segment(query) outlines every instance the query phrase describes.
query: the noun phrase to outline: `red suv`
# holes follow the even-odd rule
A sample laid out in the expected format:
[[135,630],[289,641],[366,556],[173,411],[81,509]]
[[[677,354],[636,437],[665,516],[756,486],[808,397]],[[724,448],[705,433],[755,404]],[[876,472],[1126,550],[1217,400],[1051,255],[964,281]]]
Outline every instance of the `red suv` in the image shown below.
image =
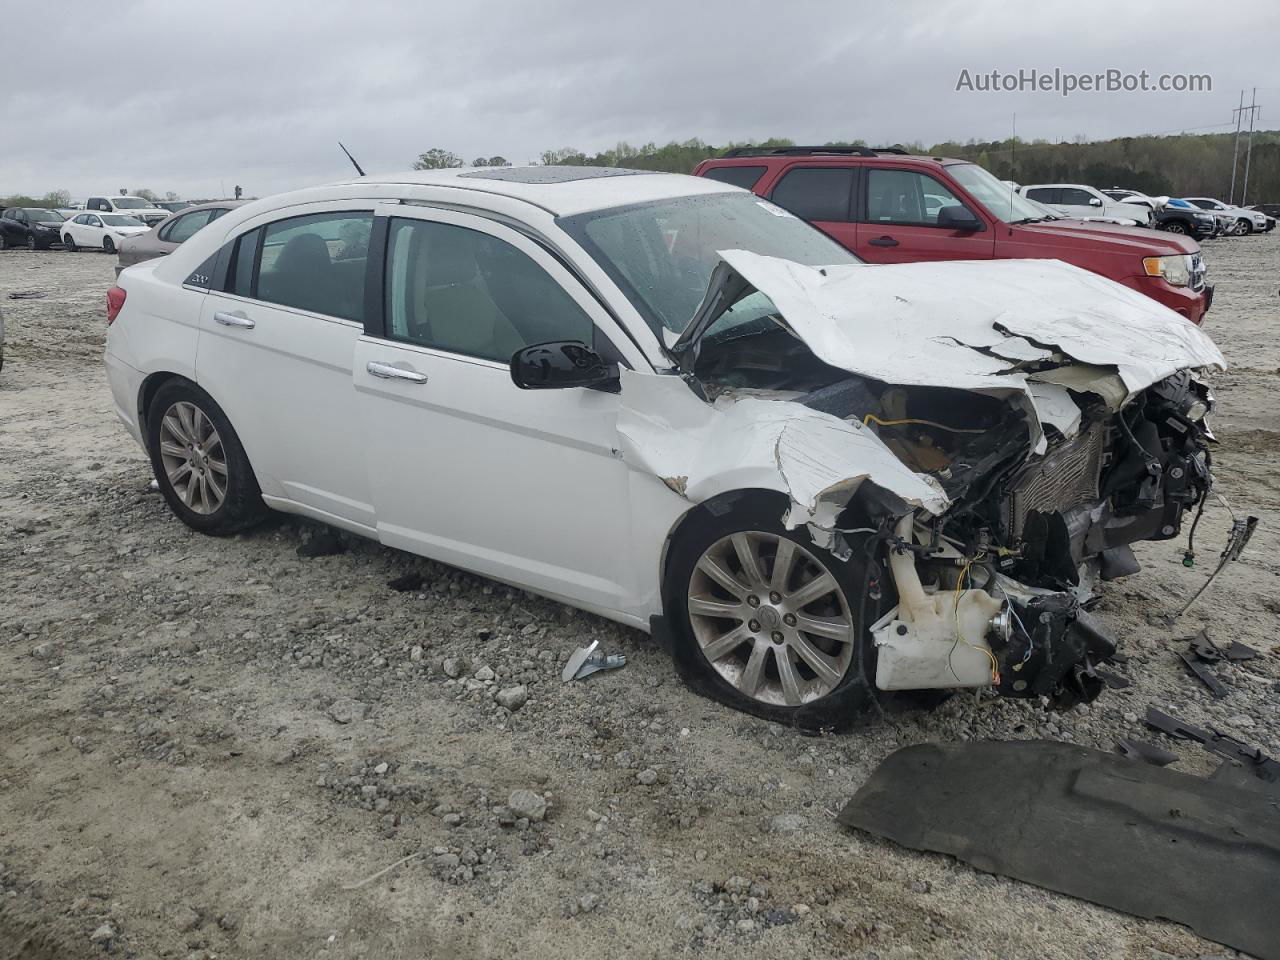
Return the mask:
[[1024,197],[983,168],[968,161],[908,155],[899,150],[852,147],[739,148],[698,164],[693,173],[746,188],[812,223],[865,260],[874,263],[962,259],[1053,258],[1077,265],[1140,291],[1199,325],[1211,304],[1213,288],[1205,283],[1205,269],[1199,246],[1192,238],[1147,229],[1068,219]]

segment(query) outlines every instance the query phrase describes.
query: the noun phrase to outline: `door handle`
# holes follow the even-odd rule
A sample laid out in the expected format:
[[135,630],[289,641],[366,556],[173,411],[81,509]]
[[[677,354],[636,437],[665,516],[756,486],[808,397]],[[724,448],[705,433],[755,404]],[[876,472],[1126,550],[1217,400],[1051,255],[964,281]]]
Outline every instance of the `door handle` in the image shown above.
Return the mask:
[[427,375],[416,371],[388,363],[376,361],[369,361],[366,369],[370,375],[384,379],[395,379],[402,380],[417,384],[424,384],[429,381]]
[[235,314],[223,312],[214,312],[214,320],[219,324],[227,326],[249,329],[253,329],[256,325],[255,321],[247,317]]
[[871,245],[882,247],[891,247],[899,245],[899,242],[891,236],[885,235],[877,238],[872,238],[867,242]]

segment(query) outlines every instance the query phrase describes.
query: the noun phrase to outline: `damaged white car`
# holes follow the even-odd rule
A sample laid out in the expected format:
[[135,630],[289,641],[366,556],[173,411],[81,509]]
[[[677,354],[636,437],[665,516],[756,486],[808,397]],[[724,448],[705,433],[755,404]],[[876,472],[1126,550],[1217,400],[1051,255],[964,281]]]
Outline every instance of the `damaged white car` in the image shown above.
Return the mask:
[[107,368],[118,414],[147,452],[167,503],[188,526],[218,535],[246,528],[268,508],[294,512],[652,631],[669,644],[682,676],[700,691],[757,714],[808,726],[847,724],[886,691],[992,686],[1008,696],[1092,697],[1114,644],[1084,610],[1096,582],[1136,571],[1131,542],[1174,538],[1211,488],[1209,392],[1196,374],[1224,363],[1201,330],[1143,295],[1055,260],[865,265],[815,229],[753,194],[707,179],[609,169],[528,167],[370,177],[256,201],[228,213],[165,259],[125,269],[108,297]]

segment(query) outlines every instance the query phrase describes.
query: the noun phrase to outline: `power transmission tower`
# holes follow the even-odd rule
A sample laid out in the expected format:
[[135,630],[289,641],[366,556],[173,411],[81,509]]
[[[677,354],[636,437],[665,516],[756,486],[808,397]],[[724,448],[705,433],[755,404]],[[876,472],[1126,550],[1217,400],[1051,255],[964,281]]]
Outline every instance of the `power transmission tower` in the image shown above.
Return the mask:
[[1233,118],[1236,122],[1236,127],[1233,151],[1233,158],[1229,199],[1229,204],[1234,204],[1234,193],[1238,160],[1238,150],[1243,114],[1243,99],[1244,93],[1243,88],[1240,93],[1240,106],[1233,113]]
[[1256,116],[1260,113],[1260,108],[1256,103],[1256,86],[1252,93],[1251,104],[1249,108],[1250,117],[1246,153],[1246,161],[1243,180],[1241,206],[1247,204],[1247,190],[1251,155],[1252,139]]

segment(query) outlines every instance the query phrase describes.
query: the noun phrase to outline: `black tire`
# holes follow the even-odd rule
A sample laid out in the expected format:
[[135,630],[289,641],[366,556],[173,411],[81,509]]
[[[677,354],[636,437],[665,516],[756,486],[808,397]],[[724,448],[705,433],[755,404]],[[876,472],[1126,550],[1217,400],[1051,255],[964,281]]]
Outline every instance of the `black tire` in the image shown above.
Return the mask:
[[27,246],[29,250],[33,252],[39,249],[36,239],[34,234],[29,234],[27,240]]
[[[179,378],[165,382],[155,393],[146,412],[147,448],[159,488],[170,508],[179,519],[194,530],[214,536],[224,536],[242,531],[260,522],[267,513],[253,469],[231,424],[213,398],[192,382]],[[177,403],[191,403],[214,425],[220,439],[226,467],[225,495],[220,505],[210,513],[201,513],[186,505],[170,480],[161,458],[161,426],[166,412]]]
[[1239,235],[1245,236],[1250,235],[1253,231],[1253,225],[1251,221],[1242,217],[1238,222]]
[[7,234],[0,230],[0,250],[9,249],[10,243]]
[[65,251],[74,253],[78,251],[78,248],[76,243],[70,234],[64,234],[62,239]]
[[103,251],[108,255],[116,253],[116,247],[113,239],[109,236],[104,236],[102,243]]
[[1189,233],[1187,227],[1180,221],[1173,220],[1165,222],[1162,226],[1162,229],[1169,233],[1184,235]]
[[[880,595],[892,585],[879,557],[868,559],[866,538],[849,538],[854,554],[845,562],[816,546],[803,528],[787,532],[780,521],[787,504],[782,498],[766,495],[744,495],[720,517],[703,508],[688,520],[671,545],[662,591],[676,670],[687,685],[696,692],[734,708],[771,721],[808,730],[847,728],[857,722],[878,700],[874,687],[875,649],[867,628],[896,602],[888,596],[872,599],[868,586],[874,581],[880,585]],[[803,547],[835,580],[851,612],[855,639],[853,652],[844,676],[832,692],[798,706],[763,702],[740,691],[720,674],[704,656],[696,638],[689,613],[689,586],[702,553],[733,533],[750,531],[786,538]]]

